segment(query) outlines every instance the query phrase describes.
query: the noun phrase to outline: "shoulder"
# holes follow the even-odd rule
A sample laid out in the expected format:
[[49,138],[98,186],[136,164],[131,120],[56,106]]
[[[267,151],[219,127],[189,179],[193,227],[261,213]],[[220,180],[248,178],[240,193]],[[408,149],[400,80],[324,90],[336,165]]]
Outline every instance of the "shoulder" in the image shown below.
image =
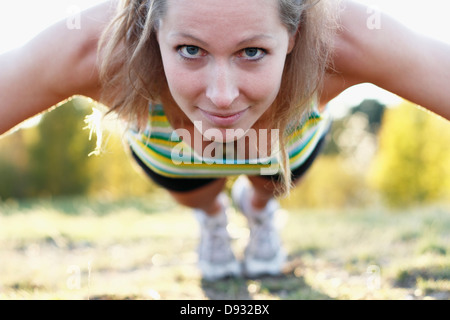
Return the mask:
[[[107,1],[99,5],[95,6],[80,13],[79,25],[75,28],[71,28],[65,18],[42,32],[21,49],[19,55],[23,61],[29,61],[28,71],[40,79],[39,91],[46,95],[53,95],[55,99],[64,99],[79,94],[88,96],[97,99],[100,86],[97,63],[97,52],[99,40],[106,26],[112,18],[115,11],[114,6],[114,1]],[[48,92],[44,91],[47,87]]]
[[360,82],[379,82],[386,77],[386,72],[391,73],[395,70],[389,69],[394,66],[403,67],[405,60],[412,56],[405,50],[413,48],[412,52],[416,52],[415,47],[419,37],[410,30],[388,15],[382,12],[377,12],[367,6],[351,1],[344,1],[342,10],[340,16],[340,29],[335,40],[333,62],[335,71]]
[[369,7],[352,1],[343,1],[339,17],[339,29],[336,35],[333,47],[332,59],[327,74],[325,89],[328,89],[330,95],[336,95],[350,86],[364,82],[379,83],[389,70],[389,67],[396,64],[396,60],[404,48],[405,34],[401,35],[402,27],[391,18],[379,12],[372,12]]
[[49,27],[23,46],[13,51],[0,55],[0,94],[2,98],[0,102],[0,134],[10,129],[22,121],[46,110],[66,99],[74,95],[84,95],[98,100],[101,88],[97,65],[97,54],[98,42],[103,31],[107,24],[113,17],[115,1],[107,1],[80,14],[80,28],[70,28],[65,19]]
[[444,86],[450,79],[450,46],[416,33],[385,13],[375,11],[369,7],[352,1],[344,1],[342,10],[340,14],[340,28],[335,39],[333,57],[324,84],[321,100],[322,104],[336,96],[344,90],[356,84],[368,82],[447,117],[450,111],[449,96]]
[[[72,86],[67,90],[74,91],[69,93],[82,94],[98,100],[100,94],[100,82],[98,70],[98,48],[100,39],[105,29],[113,18],[116,12],[116,1],[106,1],[100,4],[82,12],[80,20],[80,28],[77,30],[71,30],[67,28],[60,28],[59,35],[62,44],[67,43],[69,48],[65,53],[67,58],[66,63],[73,67],[68,67],[77,77],[73,77],[73,82],[68,84]],[[65,38],[69,40],[62,40]]]

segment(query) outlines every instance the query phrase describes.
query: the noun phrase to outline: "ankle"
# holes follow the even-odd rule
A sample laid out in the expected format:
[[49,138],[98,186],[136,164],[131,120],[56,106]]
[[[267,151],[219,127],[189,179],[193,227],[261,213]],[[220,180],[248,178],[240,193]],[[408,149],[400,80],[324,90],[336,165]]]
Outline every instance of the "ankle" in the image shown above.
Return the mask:
[[255,197],[254,196],[250,202],[250,204],[252,209],[257,212],[262,210],[268,205],[266,204],[270,201],[270,197],[269,199],[264,199]]
[[213,201],[195,209],[201,211],[205,216],[213,218],[213,217],[220,216],[226,209],[228,205],[228,203],[227,196],[223,193],[219,193]]
[[223,210],[223,205],[219,202],[220,201],[216,198],[214,202],[211,204],[202,208],[198,208],[200,209],[208,216],[213,217],[219,215]]
[[250,205],[253,210],[252,211],[258,212],[264,210],[269,202],[273,197],[272,195],[266,194],[267,193],[262,194],[253,189],[252,195],[250,198]]

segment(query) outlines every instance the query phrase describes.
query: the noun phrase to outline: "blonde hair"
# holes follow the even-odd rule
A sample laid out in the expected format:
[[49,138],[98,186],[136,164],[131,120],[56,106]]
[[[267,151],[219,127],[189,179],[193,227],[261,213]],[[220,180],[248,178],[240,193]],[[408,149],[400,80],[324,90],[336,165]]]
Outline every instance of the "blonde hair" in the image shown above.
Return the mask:
[[[99,47],[100,67],[100,74],[103,84],[104,100],[109,102],[110,110],[131,123],[143,126],[148,122],[149,102],[156,103],[161,102],[162,96],[169,91],[156,36],[159,21],[163,18],[167,10],[167,0],[121,0],[119,4],[117,14],[102,36]],[[337,26],[339,0],[279,0],[280,20],[291,34],[295,34],[296,42],[292,52],[287,56],[280,90],[273,106],[273,125],[283,133],[289,123],[300,119],[317,97],[326,69],[329,65],[332,43]],[[281,175],[280,193],[288,194],[291,185],[291,177],[288,157],[285,150],[285,138],[284,134],[279,141],[281,156]]]

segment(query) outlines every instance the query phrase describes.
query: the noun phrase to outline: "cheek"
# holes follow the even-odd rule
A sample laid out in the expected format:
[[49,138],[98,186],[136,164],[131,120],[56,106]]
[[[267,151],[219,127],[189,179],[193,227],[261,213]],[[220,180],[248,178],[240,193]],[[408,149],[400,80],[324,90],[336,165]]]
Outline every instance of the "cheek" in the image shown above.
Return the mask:
[[273,66],[268,68],[266,68],[259,74],[257,74],[251,81],[247,82],[252,84],[248,86],[248,96],[252,98],[252,100],[258,101],[263,104],[271,104],[276,97],[280,89],[281,80],[282,72],[278,66]]
[[192,72],[183,70],[178,66],[178,67],[174,64],[165,68],[166,76],[170,92],[175,100],[182,108],[184,104],[188,103],[192,104],[202,91],[202,83],[197,79],[201,79],[199,76]]
[[192,71],[182,67],[178,58],[171,53],[167,51],[162,48],[161,52],[164,71],[167,81],[168,86],[171,94],[177,103],[180,104],[187,100],[191,99],[195,96],[195,92],[198,92],[200,84],[196,80],[198,77],[194,75]]

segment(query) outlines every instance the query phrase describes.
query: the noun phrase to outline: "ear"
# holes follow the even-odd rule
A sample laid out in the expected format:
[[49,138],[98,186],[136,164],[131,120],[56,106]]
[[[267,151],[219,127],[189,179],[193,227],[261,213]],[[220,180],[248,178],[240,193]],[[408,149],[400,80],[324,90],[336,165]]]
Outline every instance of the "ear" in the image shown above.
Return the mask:
[[295,33],[289,33],[288,47],[287,54],[291,53],[294,47],[297,40],[298,36],[300,32],[300,27],[299,25]]
[[158,20],[153,27],[153,32],[155,33],[155,37],[158,43],[160,42],[160,33],[162,21],[160,20]]
[[289,35],[288,45],[287,54],[290,54],[292,51],[294,47],[296,42],[296,37],[297,39],[296,35],[298,34],[291,34],[293,35]]
[[156,40],[158,43],[159,45],[160,39],[160,28],[154,28],[153,31],[155,35]]

